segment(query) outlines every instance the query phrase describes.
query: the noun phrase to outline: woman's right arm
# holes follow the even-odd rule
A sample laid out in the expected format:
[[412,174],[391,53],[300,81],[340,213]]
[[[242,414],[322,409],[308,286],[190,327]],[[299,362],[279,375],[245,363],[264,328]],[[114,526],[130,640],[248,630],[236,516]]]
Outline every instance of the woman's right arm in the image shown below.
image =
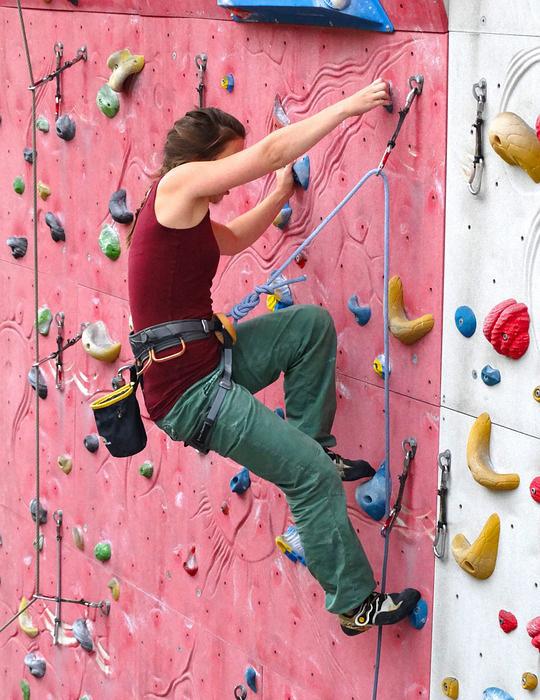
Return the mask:
[[236,186],[247,183],[284,166],[302,155],[347,118],[360,115],[378,106],[388,104],[390,100],[387,84],[384,80],[378,79],[365,88],[309,117],[273,132],[252,146],[230,156],[212,161],[199,161],[184,164],[168,172],[163,185],[170,193],[172,188],[182,190],[182,198],[197,199],[220,194]]

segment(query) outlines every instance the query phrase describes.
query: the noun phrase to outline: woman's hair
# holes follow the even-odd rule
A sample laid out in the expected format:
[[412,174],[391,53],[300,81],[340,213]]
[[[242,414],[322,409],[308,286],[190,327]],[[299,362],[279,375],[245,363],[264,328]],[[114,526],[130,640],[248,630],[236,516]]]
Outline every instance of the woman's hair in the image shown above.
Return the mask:
[[[154,174],[154,178],[160,178],[173,168],[185,163],[196,161],[207,161],[214,160],[223,150],[230,141],[237,139],[244,139],[246,134],[245,128],[241,122],[233,116],[217,108],[201,108],[187,112],[183,117],[176,121],[167,134],[163,151],[163,161],[159,170]],[[136,212],[134,221],[127,235],[127,245],[130,245],[134,227],[137,220],[137,216],[145,200]]]

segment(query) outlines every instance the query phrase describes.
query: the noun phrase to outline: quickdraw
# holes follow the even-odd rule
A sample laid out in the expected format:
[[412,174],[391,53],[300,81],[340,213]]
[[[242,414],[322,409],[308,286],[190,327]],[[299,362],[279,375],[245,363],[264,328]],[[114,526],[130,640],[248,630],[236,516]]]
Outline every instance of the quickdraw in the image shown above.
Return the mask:
[[414,459],[417,448],[417,443],[415,439],[411,437],[402,441],[402,447],[405,454],[402,473],[399,476],[400,485],[398,495],[394,505],[389,514],[381,530],[382,537],[388,537],[394,525],[398,515],[402,507],[402,500],[407,479],[409,474],[411,461]]
[[61,75],[60,71],[63,54],[63,44],[60,42],[56,42],[54,48],[56,59],[56,82],[55,105],[55,111],[56,119],[58,119],[60,112],[60,104],[62,100],[61,87]]
[[57,312],[54,316],[57,328],[57,336],[56,340],[57,346],[57,350],[51,353],[45,357],[33,363],[32,367],[38,367],[48,361],[54,359],[56,360],[55,373],[55,385],[58,390],[63,391],[64,387],[63,355],[64,351],[79,341],[82,337],[83,332],[88,324],[83,322],[80,327],[80,331],[74,337],[69,339],[64,344],[64,322],[65,316],[63,312]]
[[440,559],[444,558],[446,552],[447,532],[447,504],[448,482],[451,463],[451,453],[448,449],[438,455],[438,466],[442,470],[440,484],[437,493],[439,500],[439,515],[437,524],[437,528],[433,545],[433,550],[436,557]]
[[198,94],[199,98],[199,107],[201,110],[204,106],[204,95],[205,85],[204,81],[205,77],[205,73],[207,68],[207,53],[200,53],[195,56],[195,64],[198,70],[197,75],[199,81],[196,90]]
[[474,195],[478,195],[481,188],[484,163],[482,134],[483,118],[483,113],[487,97],[487,84],[486,79],[482,78],[481,80],[473,85],[473,95],[477,102],[477,114],[475,123],[472,126],[476,134],[476,140],[475,153],[473,161],[473,169],[469,178],[468,185],[469,191]]

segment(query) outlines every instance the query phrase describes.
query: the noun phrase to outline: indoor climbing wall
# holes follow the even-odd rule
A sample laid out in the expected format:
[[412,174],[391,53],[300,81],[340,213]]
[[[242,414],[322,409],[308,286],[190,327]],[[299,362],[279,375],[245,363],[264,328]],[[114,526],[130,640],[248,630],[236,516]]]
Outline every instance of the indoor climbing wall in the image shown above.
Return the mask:
[[[538,193],[540,146],[534,127],[540,109],[532,86],[540,80],[539,18],[530,1],[450,4],[447,189],[440,451],[451,451],[448,499],[448,544],[445,558],[436,565],[431,697],[445,697],[440,683],[454,677],[459,683],[459,698],[527,698],[536,681],[526,674],[538,675],[538,621],[529,625],[539,614],[540,548],[538,539],[539,505],[531,496],[530,484],[539,473],[539,404],[533,395],[538,382],[540,263],[537,253],[540,240]],[[473,161],[477,105],[472,86],[485,78],[487,91],[483,116],[485,166],[479,194],[473,195],[467,187]],[[506,154],[506,163],[494,148]],[[471,185],[478,190],[478,178]]]
[[[110,616],[73,604],[62,605],[59,644],[53,644],[54,602],[39,602],[0,636],[3,697],[18,697],[23,679],[37,698],[231,698],[238,683],[266,700],[328,700],[337,696],[363,700],[371,696],[377,634],[348,638],[324,609],[323,590],[300,563],[295,564],[279,552],[274,542],[292,520],[280,490],[253,476],[251,486],[243,495],[231,492],[229,481],[242,467],[212,454],[203,456],[172,441],[147,420],[148,443],[143,452],[129,459],[113,459],[102,445],[92,453],[83,440],[96,431],[89,403],[109,391],[117,368],[129,362],[125,227],[109,214],[110,195],[125,188],[128,208],[134,212],[160,163],[161,143],[173,120],[198,103],[195,55],[207,53],[205,102],[231,112],[247,123],[249,144],[272,130],[274,98],[279,93],[290,120],[297,121],[382,75],[392,83],[396,109],[392,115],[382,109],[346,123],[311,151],[311,185],[292,199],[292,216],[285,232],[273,226],[249,251],[221,263],[214,290],[215,308],[227,310],[270,273],[371,168],[377,167],[409,90],[408,77],[420,73],[426,78],[386,167],[391,191],[391,274],[401,277],[406,312],[411,318],[433,313],[434,328],[413,346],[391,337],[391,466],[395,498],[404,456],[401,441],[413,437],[419,443],[391,542],[388,590],[416,585],[428,605],[428,623],[419,631],[407,622],[384,633],[378,699],[428,699],[431,661],[431,614],[439,425],[446,148],[447,28],[443,2],[384,3],[396,31],[390,34],[320,28],[237,24],[211,0],[179,2],[80,0],[78,8],[65,0],[36,2],[23,3],[35,79],[55,69],[54,43],[62,41],[65,61],[86,44],[89,56],[63,73],[61,111],[76,123],[75,137],[67,142],[55,135],[55,80],[38,91],[37,115],[46,119],[51,129],[37,132],[38,179],[51,190],[38,198],[39,244],[39,306],[65,314],[65,338],[76,336],[83,323],[103,321],[112,340],[123,343],[118,358],[108,364],[87,353],[81,341],[65,352],[65,390],[56,390],[54,361],[41,365],[48,396],[40,400],[41,504],[48,512],[41,555],[41,593],[56,595],[57,575],[55,510],[63,510],[62,595],[75,599],[111,600]],[[7,441],[0,491],[1,621],[15,613],[22,598],[34,594],[35,528],[28,505],[35,495],[34,390],[26,379],[34,358],[32,202],[31,168],[22,151],[31,145],[31,104],[17,12],[13,2],[1,2],[1,76],[5,86],[0,128],[5,163],[1,183],[4,237],[28,238],[27,254],[15,258],[7,244],[1,254],[1,332],[6,359],[0,366],[5,398],[0,424]],[[373,177],[308,250],[303,272],[309,280],[292,288],[295,303],[315,303],[330,310],[338,330],[338,413],[335,428],[340,453],[363,456],[376,466],[384,460],[383,382],[371,366],[382,351],[383,192],[381,183]],[[102,88],[109,78],[108,55],[126,47],[146,61],[118,95],[117,115]],[[355,484],[346,484],[350,515],[379,578],[382,562],[381,522],[372,521],[355,502]],[[214,219],[226,221],[259,202],[273,185],[271,177],[241,188],[212,211]],[[346,304],[353,295],[373,312],[367,325],[360,326]],[[23,662],[29,651],[45,660],[45,676],[33,677]],[[284,405],[279,384],[263,391],[260,398],[273,409]],[[40,336],[41,357],[57,349],[55,319],[47,335]],[[235,88],[229,92],[219,82],[231,73]],[[58,218],[51,229],[44,220],[48,211]],[[269,313],[263,301],[256,313]],[[289,276],[301,273],[294,263]]]

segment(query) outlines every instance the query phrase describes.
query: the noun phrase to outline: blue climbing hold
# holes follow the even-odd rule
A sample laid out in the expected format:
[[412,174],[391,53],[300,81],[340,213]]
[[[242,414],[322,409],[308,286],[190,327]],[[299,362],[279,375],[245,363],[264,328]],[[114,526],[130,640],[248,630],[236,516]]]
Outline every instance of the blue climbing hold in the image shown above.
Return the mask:
[[294,163],[292,168],[293,178],[296,184],[300,185],[304,190],[308,190],[310,175],[310,161],[309,156],[305,155]]
[[273,225],[282,230],[286,228],[292,214],[292,209],[289,203],[287,201],[273,221]]
[[355,317],[358,324],[362,326],[367,324],[371,317],[371,309],[369,305],[363,306],[359,305],[358,298],[354,293],[348,300],[348,309],[352,312]]
[[230,487],[233,492],[240,494],[244,493],[250,486],[251,482],[248,468],[244,468],[239,472],[231,479],[230,483]]
[[386,465],[384,461],[371,480],[358,486],[355,493],[355,498],[359,506],[368,516],[377,521],[381,520],[386,511]]
[[494,368],[487,364],[481,371],[481,376],[482,380],[486,385],[491,386],[498,384],[501,380],[501,375],[499,370]]
[[285,419],[285,413],[283,408],[279,407],[278,406],[275,410],[274,408],[274,413],[280,417],[280,418]]
[[476,317],[472,309],[467,306],[461,306],[456,309],[455,316],[455,323],[457,328],[462,335],[466,337],[471,337],[475,332],[477,324]]
[[254,668],[250,666],[246,670],[245,675],[245,679],[248,686],[255,694],[257,691],[257,674]]
[[416,606],[409,616],[409,622],[415,629],[419,630],[423,628],[426,623],[428,615],[428,609],[427,602],[421,598],[418,602]]
[[289,525],[286,530],[282,535],[277,536],[275,540],[276,544],[283,554],[289,558],[294,563],[299,562],[305,566],[308,564],[306,564],[305,553],[297,527],[294,525]]
[[499,688],[495,687],[489,687],[484,690],[483,695],[483,700],[515,700],[510,694],[503,690]]

